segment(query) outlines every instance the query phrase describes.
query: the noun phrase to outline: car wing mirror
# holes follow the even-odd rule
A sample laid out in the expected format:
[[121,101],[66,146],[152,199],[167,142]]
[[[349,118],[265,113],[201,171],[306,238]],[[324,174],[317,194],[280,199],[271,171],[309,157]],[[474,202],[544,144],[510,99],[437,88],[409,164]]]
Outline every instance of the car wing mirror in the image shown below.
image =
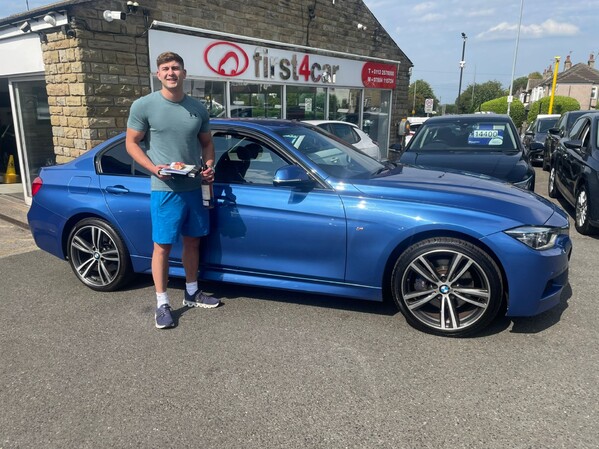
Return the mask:
[[308,174],[305,170],[295,165],[288,165],[280,168],[276,171],[273,180],[273,184],[275,187],[279,186],[283,186],[305,188],[314,187],[315,182]]
[[555,135],[558,135],[560,131],[559,132],[559,128],[549,128],[548,131],[548,133]]
[[544,148],[544,144],[540,142],[531,142],[530,145],[530,150],[540,150]]
[[567,140],[562,143],[567,147],[567,148],[575,150],[580,150],[582,147],[582,141],[580,140]]

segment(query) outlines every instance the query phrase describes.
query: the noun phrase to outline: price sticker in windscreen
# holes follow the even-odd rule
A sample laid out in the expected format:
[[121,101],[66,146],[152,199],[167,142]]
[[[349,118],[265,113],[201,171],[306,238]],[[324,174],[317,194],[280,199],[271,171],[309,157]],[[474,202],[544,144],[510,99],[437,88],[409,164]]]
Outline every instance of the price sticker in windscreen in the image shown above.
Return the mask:
[[485,124],[480,124],[477,129],[473,129],[469,135],[468,140],[468,144],[475,145],[481,145],[494,146],[503,144],[504,128],[502,125]]

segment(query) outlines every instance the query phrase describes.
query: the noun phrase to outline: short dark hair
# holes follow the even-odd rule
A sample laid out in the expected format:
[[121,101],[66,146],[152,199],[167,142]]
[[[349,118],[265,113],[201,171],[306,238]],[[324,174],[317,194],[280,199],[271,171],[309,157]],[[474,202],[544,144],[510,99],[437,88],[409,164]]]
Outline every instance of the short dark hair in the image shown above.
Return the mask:
[[158,67],[163,64],[169,62],[174,61],[178,62],[181,66],[181,68],[184,68],[184,62],[182,57],[176,53],[172,52],[164,52],[159,55],[158,56],[156,62]]

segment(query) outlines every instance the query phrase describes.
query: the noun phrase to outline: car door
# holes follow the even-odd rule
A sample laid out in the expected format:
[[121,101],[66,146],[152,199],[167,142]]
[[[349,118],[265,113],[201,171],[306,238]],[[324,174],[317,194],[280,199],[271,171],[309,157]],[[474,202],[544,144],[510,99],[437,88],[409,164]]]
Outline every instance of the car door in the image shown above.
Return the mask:
[[[115,222],[120,225],[119,230],[132,246],[130,250],[133,256],[138,255],[145,258],[151,258],[153,247],[151,232],[150,203],[150,174],[144,169],[134,162],[126,151],[124,138],[105,151],[98,155],[97,164],[100,184],[107,206],[115,218]],[[180,259],[181,251],[180,244],[173,248],[171,255]]]
[[332,189],[316,188],[304,191],[289,187],[273,187],[273,178],[277,169],[293,162],[283,148],[254,135],[249,135],[241,131],[225,130],[216,130],[213,137],[217,159],[214,192],[217,206],[212,210],[211,230],[203,256],[203,268],[220,274],[219,278],[250,275],[341,280],[345,277],[346,241],[346,220],[343,205],[339,197]]
[[571,148],[567,146],[562,142],[559,144],[564,146],[563,154],[560,160],[560,169],[558,173],[561,183],[564,188],[564,194],[571,203],[575,203],[576,187],[585,169],[587,154],[585,144],[588,148],[590,137],[590,119],[586,117],[580,117],[574,124],[568,137],[564,138],[564,141],[578,141],[583,143],[582,147]]

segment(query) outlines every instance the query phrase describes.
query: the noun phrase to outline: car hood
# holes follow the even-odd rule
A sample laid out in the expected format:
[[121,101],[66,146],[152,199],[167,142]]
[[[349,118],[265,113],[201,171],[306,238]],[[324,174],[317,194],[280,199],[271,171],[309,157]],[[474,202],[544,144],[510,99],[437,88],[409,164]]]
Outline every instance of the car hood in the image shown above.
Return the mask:
[[[449,171],[425,169],[413,166],[399,165],[398,167],[369,180],[355,182],[354,187],[365,195],[410,202],[433,204],[453,208],[466,209],[501,216],[524,224],[541,225],[549,222],[556,226],[563,226],[568,223],[566,214],[556,205],[535,193],[518,188],[509,184],[486,178],[485,176],[473,174],[461,174]],[[558,216],[550,220],[556,213]]]
[[520,152],[510,153],[495,152],[449,151],[431,151],[421,152],[408,150],[400,158],[401,163],[437,169],[449,169],[468,172],[484,174],[496,178],[513,183],[521,181],[527,177],[528,167]]

